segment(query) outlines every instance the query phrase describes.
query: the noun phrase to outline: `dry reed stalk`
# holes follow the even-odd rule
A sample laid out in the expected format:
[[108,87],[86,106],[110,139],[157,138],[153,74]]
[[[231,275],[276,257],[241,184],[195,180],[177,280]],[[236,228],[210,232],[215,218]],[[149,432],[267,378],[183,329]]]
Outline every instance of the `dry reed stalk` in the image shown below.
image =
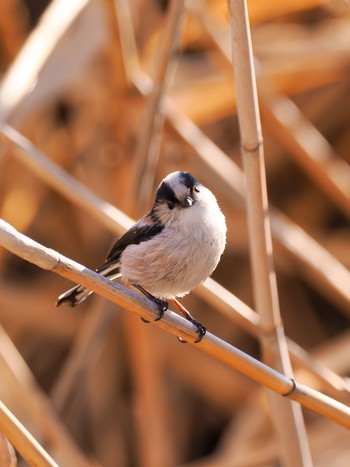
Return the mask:
[[[151,321],[158,316],[159,311],[155,305],[144,297],[94,272],[54,251],[43,246],[33,240],[18,232],[5,221],[0,220],[0,245],[23,259],[44,269],[55,273],[91,289],[96,293],[128,310]],[[273,391],[283,396],[299,402],[320,414],[350,429],[350,408],[339,402],[301,384],[258,361],[231,345],[208,332],[201,342],[193,345],[259,383],[264,385]],[[161,320],[155,323],[159,327],[175,335],[181,337],[190,343],[194,342],[197,336],[196,327],[188,321],[175,313],[168,311]]]
[[288,98],[277,93],[265,84],[262,88],[261,99],[262,110],[266,118],[268,126],[275,136],[303,169],[322,190],[341,210],[349,218],[350,216],[350,168],[348,164],[337,156],[329,143],[322,135],[300,111],[296,105]]
[[[74,340],[69,353],[57,377],[49,400],[58,411],[62,419],[68,424],[76,419],[76,401],[81,399],[81,391],[84,387],[85,395],[89,401],[88,408],[89,417],[91,428],[91,435],[93,439],[96,431],[99,436],[109,435],[113,436],[114,446],[118,446],[117,451],[113,459],[116,465],[125,465],[126,452],[126,445],[121,445],[120,434],[117,430],[112,432],[110,425],[100,427],[98,414],[106,413],[105,404],[109,404],[108,394],[113,390],[113,399],[117,398],[114,386],[112,390],[110,377],[104,378],[105,374],[110,375],[116,368],[116,357],[114,353],[110,354],[110,367],[107,371],[105,367],[101,370],[100,362],[104,359],[106,346],[115,315],[114,304],[110,302],[103,302],[92,307],[86,316]],[[102,372],[103,384],[98,383]],[[72,460],[68,465],[77,465]],[[104,460],[102,456],[99,461],[103,464]],[[96,403],[96,391],[98,391],[97,404]],[[93,398],[91,398],[90,390],[93,394]],[[91,377],[95,383],[91,383]]]
[[32,374],[17,349],[4,331],[0,326],[0,372],[2,376],[2,384],[0,390],[0,399],[16,414],[20,414],[23,421],[34,429],[40,439],[45,441],[47,445],[52,446],[52,451],[57,453],[62,463],[79,467],[97,467],[98,465],[93,459],[89,459],[80,449],[66,430],[64,426],[53,410],[48,397],[40,389],[36,383]]
[[[349,281],[349,272],[327,252],[301,229],[275,210],[270,213],[272,231],[274,235],[291,254],[302,267],[302,273],[329,299],[347,313],[350,313],[350,290],[342,285]],[[217,188],[231,194],[237,203],[241,204],[243,199],[243,178],[241,172],[230,159],[186,117],[174,107],[171,101],[167,98],[166,113],[168,118],[176,131],[196,152],[200,157],[213,171],[212,175],[218,178]],[[128,2],[123,2],[124,10],[129,14],[124,14],[122,23],[124,31],[122,37],[127,37],[124,54],[130,51],[131,56],[135,57],[135,43],[131,23],[129,6]],[[133,77],[134,83],[142,94],[147,94],[151,88],[151,80],[141,72]],[[99,209],[95,210],[95,214],[105,218],[119,216],[114,208],[102,202]],[[88,211],[93,211],[92,203],[96,207],[97,197],[92,196],[87,204],[81,196],[76,202],[83,203]],[[62,183],[62,190],[68,189],[65,177],[55,186],[59,191]],[[34,162],[37,172],[41,172],[40,164]],[[295,235],[300,242],[289,242]],[[131,67],[129,71],[131,73],[139,68]],[[321,268],[320,263],[328,266]],[[30,159],[24,162],[31,163]]]
[[129,371],[132,378],[132,411],[134,415],[135,424],[136,452],[139,463],[147,467],[151,467],[155,465],[162,465],[167,466],[172,464],[174,459],[174,450],[173,439],[168,435],[171,431],[169,424],[169,410],[167,406],[166,395],[164,388],[163,370],[164,357],[154,337],[153,328],[146,332],[141,320],[135,320],[133,315],[127,313],[123,315],[123,333],[126,338],[126,345],[128,352]]
[[319,358],[316,351],[309,353],[289,338],[287,338],[287,344],[292,360],[301,370],[307,369],[306,371],[317,380],[316,387],[320,385],[324,388],[325,392],[333,397],[338,398],[346,404],[350,404],[350,381],[345,377],[341,377],[334,367],[326,366],[326,362]]
[[2,143],[9,147],[9,145],[21,150],[16,152],[15,156],[40,178],[62,195],[66,197],[85,210],[111,230],[120,234],[132,225],[132,220],[120,211],[94,194],[83,185],[77,181],[57,165],[51,161],[28,140],[7,124],[1,126],[0,133],[6,138],[2,138]]
[[[163,360],[163,356],[158,347],[153,342],[151,333],[145,333],[141,322],[135,322],[132,316],[126,315],[123,320],[127,341],[128,353],[130,357],[130,371],[133,377],[133,399],[138,445],[139,462],[144,466],[163,465],[171,465],[174,459],[172,441],[168,434],[170,432],[168,410],[164,395],[161,369]],[[135,217],[139,218],[146,210],[154,183],[160,150],[162,130],[164,125],[163,98],[167,93],[173,76],[176,63],[175,54],[178,44],[184,12],[184,1],[173,0],[170,4],[160,36],[153,66],[153,87],[146,100],[146,107],[140,125],[140,134],[138,138],[134,159],[135,174],[131,183],[134,187],[132,200],[135,200],[131,209]],[[125,6],[125,2],[119,0],[120,12],[116,7],[116,15],[118,19],[121,45],[128,41],[129,47],[134,47],[124,26],[123,15],[128,14],[128,10]],[[126,70],[131,66],[135,69],[137,65],[132,58],[130,63],[129,53],[123,52],[124,66]],[[130,55],[137,58],[136,47]]]
[[5,467],[16,467],[17,465],[17,460],[16,453],[13,447],[4,435],[0,433],[0,465],[1,465]]
[[[5,144],[18,149],[15,154],[25,165],[35,173],[46,183],[65,197],[80,206],[113,232],[122,233],[132,225],[132,220],[121,211],[99,198],[52,162],[45,157],[34,145],[9,126],[3,125],[2,134],[6,137]],[[341,284],[347,282],[349,274],[347,270],[310,237],[281,214],[272,210],[272,228],[283,244],[288,245],[308,265],[313,264],[309,268],[319,281],[320,276],[329,282],[333,288],[340,288],[346,295],[347,291]],[[220,149],[203,135],[197,127],[183,117],[179,118],[178,114],[172,109],[173,121],[183,137],[193,145],[197,142],[196,147],[200,154],[213,170],[217,171],[218,166],[226,168],[217,176],[223,177],[225,182],[224,187],[239,200],[243,201],[243,195],[240,191],[240,185],[243,192],[243,183],[241,173],[231,169],[236,167]],[[258,317],[253,311],[232,294],[211,279],[202,286],[198,288],[194,292],[216,307],[237,324],[253,335],[257,335]],[[303,360],[303,365],[322,382],[323,381],[333,395],[335,390],[340,392],[338,397],[347,399],[348,388],[344,381],[340,384],[336,374],[330,379],[327,369],[319,373],[319,367],[316,363],[311,365],[309,360]],[[233,183],[225,179],[231,175],[237,176],[242,185]],[[337,274],[325,274],[319,263],[319,258],[322,258],[321,264],[326,265],[327,272],[336,270]],[[213,155],[217,165],[212,162]],[[298,362],[301,362],[299,351]],[[325,382],[324,374],[328,374]],[[218,182],[218,187],[223,185]]]
[[[206,303],[211,304],[214,308],[225,316],[231,321],[252,335],[258,337],[260,333],[259,320],[259,315],[238,298],[212,279],[208,278],[203,287],[196,288],[196,294],[203,299]],[[324,389],[331,395],[342,400],[346,403],[350,401],[350,386],[348,381],[343,378],[316,359],[291,339],[286,338],[289,353],[292,361],[315,377],[321,384]]]
[[[304,276],[310,281],[329,299],[346,312],[350,314],[350,290],[342,285],[349,281],[349,272],[316,242],[298,227],[276,211],[271,214],[271,225],[273,234],[301,265]],[[236,201],[240,204],[243,198],[243,179],[239,170],[230,159],[187,118],[172,105],[169,99],[166,112],[171,123],[180,136],[192,147],[205,163],[211,167],[215,176],[219,178],[217,186],[233,196]],[[124,32],[128,38],[126,51],[134,52],[130,55],[135,57],[135,47],[131,47],[130,44],[135,44],[132,28],[130,22],[129,2],[124,2],[125,11],[129,13],[123,17]],[[133,77],[135,84],[142,94],[147,94],[151,88],[151,83],[148,77],[141,73]],[[107,211],[114,211],[114,208],[103,203],[100,207],[100,217],[108,216]],[[300,242],[289,242],[296,235]],[[222,164],[223,169],[220,174],[216,168]],[[85,204],[88,210],[90,205],[93,200]],[[324,268],[319,267],[320,263],[328,266]],[[129,69],[131,74],[134,69]],[[210,163],[214,159],[216,163]],[[64,190],[65,184],[62,180]],[[80,201],[85,202],[80,197]],[[104,207],[106,212],[102,212]]]
[[110,309],[106,308],[106,304],[102,304],[101,307],[95,308],[86,316],[77,336],[60,372],[51,393],[51,399],[53,404],[60,413],[64,413],[70,396],[79,383],[80,379],[84,376],[88,368],[93,364],[100,352],[101,348],[104,344],[106,333],[109,328],[113,314]]
[[[30,107],[46,98],[54,89],[66,82],[74,71],[96,48],[96,44],[101,44],[106,40],[106,35],[97,18],[101,19],[100,3],[87,0],[78,0],[71,4],[67,4],[59,0],[54,0],[44,12],[39,23],[27,39],[11,66],[2,80],[0,88],[0,122],[11,120],[20,123],[27,114]],[[53,67],[54,71],[48,65],[50,61],[57,51],[57,47],[63,47],[56,56],[59,61],[63,56],[66,64],[67,55],[72,48],[72,44],[74,40],[81,45],[81,37],[84,37],[84,48],[80,48],[80,54],[72,55],[70,66],[61,66],[56,62]],[[36,86],[39,75],[41,80],[46,81],[47,87]],[[94,20],[94,35],[87,34]],[[72,26],[75,34],[66,34]],[[83,19],[84,14],[88,20],[87,24]],[[59,43],[63,39],[63,45]],[[60,71],[64,69],[64,74]]]
[[152,89],[146,100],[146,106],[141,123],[140,134],[137,143],[135,155],[136,172],[135,183],[135,196],[138,200],[138,215],[145,211],[154,182],[161,142],[161,135],[164,124],[164,113],[163,98],[167,93],[169,88],[174,74],[176,63],[175,53],[179,45],[179,39],[184,13],[184,0],[171,0],[163,29],[160,35],[159,42],[154,61],[154,74],[152,78]]
[[[256,438],[257,435],[264,425],[266,428],[266,417],[264,411],[257,407],[259,398],[258,391],[254,391],[249,396],[242,406],[239,409],[235,418],[231,422],[223,437],[222,437],[220,445],[217,451],[217,454],[223,465],[228,465],[232,464],[232,458],[239,466],[240,453],[243,454],[251,451],[250,442]],[[262,458],[259,452],[257,452],[257,463],[263,464]]]
[[42,467],[58,467],[58,465],[26,429],[5,405],[1,400],[0,402],[0,430],[28,463],[35,466]]
[[262,22],[271,19],[286,15],[292,13],[300,12],[309,10],[313,8],[316,8],[324,4],[324,0],[295,0],[283,2],[276,4],[270,1],[263,4],[261,4],[259,0],[253,0],[250,4],[249,12],[250,10],[251,12],[253,22]]
[[[171,381],[184,382],[187,388],[193,393],[197,394],[200,400],[207,401],[209,407],[217,407],[221,413],[225,413],[227,417],[235,416],[236,411],[246,396],[255,386],[254,382],[237,372],[233,372],[229,366],[223,365],[215,359],[210,358],[206,355],[196,351],[188,350],[187,346],[178,347],[178,341],[164,336],[165,340],[161,347],[164,349],[165,362],[166,366],[171,372]],[[188,418],[186,417],[179,420],[182,434],[187,439],[191,439],[191,426],[188,425]],[[166,388],[171,390],[171,386],[167,383]],[[222,381],[222,385],[217,383]],[[156,328],[157,336],[159,333]],[[237,335],[242,334],[238,331]],[[176,413],[179,413],[176,408]]]
[[168,435],[172,432],[170,424],[168,403],[164,380],[164,356],[155,337],[153,328],[146,332],[141,320],[135,320],[133,315],[124,314],[122,319],[125,323],[123,332],[127,339],[126,345],[128,352],[129,369],[133,380],[133,411],[136,423],[135,432],[138,462],[145,467],[152,467],[156,465],[171,466],[174,462],[175,454],[174,441],[173,437]]
[[301,228],[286,216],[276,209],[271,207],[270,210],[271,228],[275,238],[281,243],[291,257],[292,261],[301,266],[301,270],[305,278],[313,284],[314,284],[318,291],[336,305],[343,314],[349,319],[350,313],[350,290],[347,285],[350,279],[350,273],[347,268]]
[[[326,342],[317,348],[315,352],[317,358],[321,361],[328,366],[332,368],[340,374],[348,375],[350,370],[350,363],[348,357],[350,350],[350,330],[346,330],[338,336]],[[350,378],[346,376],[346,381],[350,382]]]
[[107,45],[109,53],[109,60],[112,66],[112,73],[113,79],[111,87],[112,106],[115,111],[118,107],[117,102],[118,97],[124,94],[130,82],[128,77],[127,70],[124,64],[125,57],[123,53],[122,43],[119,39],[119,29],[116,20],[115,13],[117,6],[117,0],[102,0],[101,4],[103,8],[107,23],[106,28],[109,34]]
[[[324,295],[342,311],[348,318],[350,314],[350,288],[345,286],[350,280],[350,274],[349,270],[300,227],[274,207],[270,207],[269,212],[272,233],[275,238],[291,256],[293,260],[298,264],[304,277],[314,285],[320,294]],[[216,189],[224,196],[230,196],[239,206],[243,206],[244,192],[243,174],[233,161],[188,118],[179,111],[169,99],[167,105],[167,117],[180,137],[193,149],[205,166],[211,170],[211,180],[215,181]],[[201,168],[197,166],[197,171]]]
[[114,0],[114,14],[117,19],[120,43],[123,60],[123,64],[127,80],[130,84],[133,82],[132,78],[140,73],[140,66],[137,51],[136,41],[134,36],[128,25],[132,23],[131,12],[128,0]]
[[[350,280],[349,271],[325,249],[303,230],[275,208],[270,208],[270,218],[272,234],[291,255],[293,260],[300,264],[304,275],[316,288],[344,312],[346,316],[350,316],[350,290],[346,285]],[[211,178],[215,178],[217,188],[222,191],[222,195],[231,196],[239,206],[244,200],[243,175],[233,161],[188,118],[178,110],[171,100],[167,101],[167,117],[181,138],[186,141],[211,171]],[[231,61],[231,59],[223,33],[205,11],[195,8],[194,10],[201,20],[216,44],[227,59]]]
[[[321,283],[321,292],[325,294],[346,312],[350,312],[350,291],[341,284],[348,281],[349,272],[326,251],[304,232],[275,210],[271,214],[271,225],[274,236],[278,238],[285,248],[301,263],[307,278],[317,285]],[[167,116],[181,137],[187,141],[204,161],[216,172],[220,164],[224,168],[219,175],[221,179],[217,186],[225,189],[229,188],[238,203],[242,202],[243,194],[243,180],[241,174],[232,161],[210,140],[188,119],[182,114],[178,112],[169,99],[166,99]],[[143,94],[147,94],[151,86],[151,80],[144,74],[134,75],[134,83]],[[128,36],[133,37],[131,29],[128,25],[128,15],[122,25]],[[300,238],[300,243],[290,243],[289,236],[293,237],[295,234]],[[327,264],[327,268],[319,268],[319,260],[322,256],[322,264]],[[217,165],[216,157],[221,161]],[[223,177],[225,185],[221,183]],[[311,256],[310,251],[314,252]]]
[[[307,279],[315,284],[319,290],[339,306],[349,316],[350,294],[348,289],[345,285],[350,279],[348,270],[316,242],[299,227],[294,224],[285,216],[273,208],[270,213],[271,225],[273,234],[292,255],[294,260],[301,262],[304,274]],[[196,10],[196,14],[200,17],[212,38],[227,59],[231,61],[230,52],[227,47],[226,34],[204,10]],[[323,173],[317,178],[322,179],[322,184],[332,191],[332,197],[337,199],[338,203],[344,211],[348,212],[347,193],[344,183],[340,183],[340,187],[334,187],[335,180],[330,180],[326,172],[318,167],[318,171]],[[310,122],[307,127],[322,147],[329,153],[329,143],[324,143],[324,139],[312,125],[310,129]],[[331,153],[327,156],[335,165],[337,174],[339,175],[338,165],[344,168],[344,173],[348,174],[348,166],[340,160],[335,160]],[[303,152],[308,152],[307,148],[302,144],[305,138],[294,143],[293,149]],[[294,134],[290,133],[288,138],[293,141],[298,138]],[[221,157],[220,151],[217,151],[216,157]],[[278,115],[274,115],[273,119],[278,119]],[[320,264],[328,266],[320,268]],[[339,190],[343,193],[338,194]]]
[[[266,413],[259,405],[259,391],[252,391],[237,412],[226,428],[214,453],[207,457],[203,458],[198,461],[189,462],[180,466],[183,467],[231,467],[233,464],[238,466],[273,465],[277,463],[277,448],[271,438],[270,446],[260,443],[258,447],[256,441],[261,435],[263,431],[266,435]],[[275,446],[271,449],[271,443]]]
[[[286,96],[278,93],[267,76],[259,77],[263,71],[261,66],[254,56],[254,61],[258,71],[257,76],[259,84],[260,105],[267,121],[268,126],[275,136],[309,175],[314,182],[318,184],[327,196],[349,217],[350,213],[350,186],[348,182],[350,178],[350,168],[348,164],[337,156],[328,142],[317,129],[300,111],[293,101]],[[227,40],[226,32],[205,9],[194,9],[196,14],[202,21],[213,40],[227,60],[231,62],[231,56]]]
[[[247,8],[245,0],[228,0],[231,35],[232,55],[237,101],[237,108],[241,139],[241,147],[246,183],[246,200],[249,234],[250,254],[255,305],[260,318],[261,333],[260,337],[264,361],[284,374],[292,377],[292,371],[280,313],[276,279],[272,256],[272,242],[268,212],[268,203],[261,128],[258,105],[252,49]],[[284,465],[291,466],[311,466],[312,462],[301,407],[279,398],[273,393],[269,393],[272,419],[280,442],[279,446]]]

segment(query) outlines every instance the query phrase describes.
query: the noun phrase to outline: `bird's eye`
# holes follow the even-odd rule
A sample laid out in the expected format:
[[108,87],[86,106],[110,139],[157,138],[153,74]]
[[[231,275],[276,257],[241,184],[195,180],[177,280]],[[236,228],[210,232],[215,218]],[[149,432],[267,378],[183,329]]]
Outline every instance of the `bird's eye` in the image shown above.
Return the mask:
[[169,210],[173,210],[175,206],[176,205],[172,202],[167,202],[167,206]]
[[194,191],[198,193],[200,191],[198,187],[199,186],[194,186]]

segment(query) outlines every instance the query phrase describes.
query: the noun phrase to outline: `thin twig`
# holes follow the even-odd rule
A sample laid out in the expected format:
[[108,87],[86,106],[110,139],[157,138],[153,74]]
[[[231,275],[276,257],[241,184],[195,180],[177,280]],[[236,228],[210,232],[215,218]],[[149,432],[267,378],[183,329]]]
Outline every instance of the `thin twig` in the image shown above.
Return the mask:
[[[274,392],[298,402],[308,407],[318,413],[350,429],[350,408],[343,404],[319,392],[302,385],[248,355],[209,332],[205,336],[199,344],[193,344],[197,336],[197,328],[187,320],[172,312],[168,311],[161,320],[154,323],[159,327],[186,340],[213,357],[221,361],[257,382],[263,384]],[[18,232],[5,221],[0,220],[0,245],[22,258],[46,270],[53,272],[87,287],[96,293],[128,310],[133,312],[151,321],[158,317],[159,311],[155,305],[144,297],[92,271],[51,249],[46,248],[33,240]]]

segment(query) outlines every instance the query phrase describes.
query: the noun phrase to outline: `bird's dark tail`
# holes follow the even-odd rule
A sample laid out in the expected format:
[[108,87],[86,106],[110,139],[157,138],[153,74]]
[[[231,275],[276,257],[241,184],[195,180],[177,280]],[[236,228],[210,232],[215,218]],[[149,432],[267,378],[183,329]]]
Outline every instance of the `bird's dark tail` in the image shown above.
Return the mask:
[[60,306],[62,303],[66,303],[70,306],[73,307],[81,303],[89,297],[93,292],[90,290],[78,285],[60,295],[57,300],[56,305],[56,306]]
[[[74,307],[78,305],[88,298],[88,297],[94,292],[80,285],[78,285],[61,294],[58,298],[56,302],[56,306],[59,306],[63,303],[67,303],[68,306]],[[119,266],[115,264],[110,264],[106,262],[106,263],[96,270],[101,274],[113,280],[120,276]]]

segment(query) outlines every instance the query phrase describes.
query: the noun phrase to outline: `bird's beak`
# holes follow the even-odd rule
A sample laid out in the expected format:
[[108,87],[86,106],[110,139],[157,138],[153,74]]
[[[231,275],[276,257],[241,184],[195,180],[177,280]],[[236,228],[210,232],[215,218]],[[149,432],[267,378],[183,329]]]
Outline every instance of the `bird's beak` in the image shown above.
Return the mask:
[[193,205],[194,201],[192,197],[188,196],[184,202],[184,204],[183,202],[184,207],[189,207]]

